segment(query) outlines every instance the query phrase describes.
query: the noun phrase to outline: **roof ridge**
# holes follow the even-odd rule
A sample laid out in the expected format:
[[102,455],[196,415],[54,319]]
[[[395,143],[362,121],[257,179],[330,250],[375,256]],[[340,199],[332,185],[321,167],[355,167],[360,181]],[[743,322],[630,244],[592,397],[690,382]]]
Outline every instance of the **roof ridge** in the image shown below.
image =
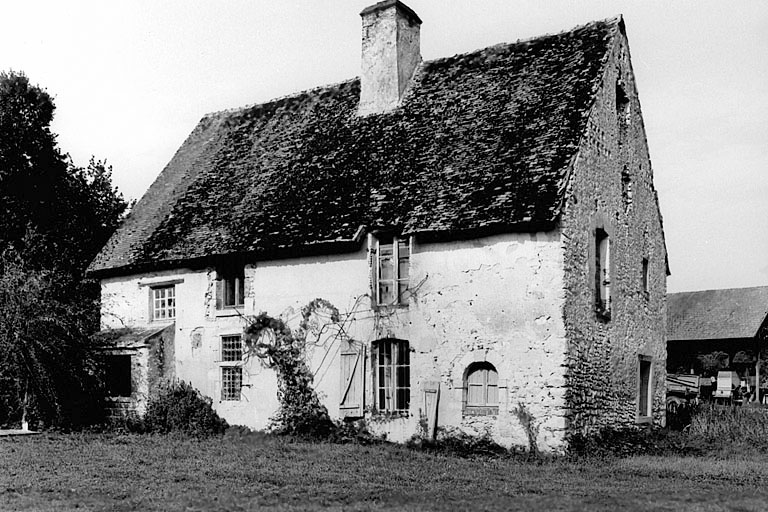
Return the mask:
[[703,293],[721,291],[749,290],[756,289],[768,289],[768,285],[760,285],[756,286],[741,287],[727,288],[716,288],[701,290],[694,290],[668,293],[667,295],[677,295],[697,293]]
[[422,65],[426,64],[439,63],[453,59],[468,56],[490,49],[509,47],[514,45],[531,43],[549,37],[553,37],[570,33],[593,26],[600,23],[613,24],[617,27],[623,20],[622,13],[611,17],[592,21],[572,27],[572,28],[553,33],[547,33],[516,40],[513,42],[502,42],[469,51],[448,56],[440,57],[422,62]]
[[[611,17],[592,21],[555,33],[547,33],[529,37],[512,42],[502,42],[473,50],[448,56],[422,61],[417,68],[422,68],[425,64],[440,63],[449,60],[475,54],[486,50],[511,46],[513,45],[530,43],[541,39],[570,33],[593,26],[600,23],[615,24],[617,28],[623,20],[622,14]],[[209,112],[203,115],[201,120],[241,112],[258,106],[262,106],[297,98],[301,96],[348,84],[360,79],[357,75],[356,77],[317,86],[269,99],[265,101],[252,103],[237,107]]]

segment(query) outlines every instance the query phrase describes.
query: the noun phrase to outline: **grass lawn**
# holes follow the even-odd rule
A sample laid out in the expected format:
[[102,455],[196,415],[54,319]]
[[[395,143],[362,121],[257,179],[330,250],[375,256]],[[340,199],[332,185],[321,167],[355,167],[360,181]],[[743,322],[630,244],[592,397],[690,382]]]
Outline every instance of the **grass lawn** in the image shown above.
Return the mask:
[[160,436],[96,434],[47,434],[14,438],[0,438],[0,510],[101,510],[184,511],[213,510],[228,511],[266,509],[289,510],[325,509],[348,510],[573,510],[768,511],[768,460],[756,456],[748,459],[655,457],[598,460],[525,462],[513,459],[464,459],[413,451],[401,446],[370,446],[291,443],[261,436],[227,437],[202,441]]

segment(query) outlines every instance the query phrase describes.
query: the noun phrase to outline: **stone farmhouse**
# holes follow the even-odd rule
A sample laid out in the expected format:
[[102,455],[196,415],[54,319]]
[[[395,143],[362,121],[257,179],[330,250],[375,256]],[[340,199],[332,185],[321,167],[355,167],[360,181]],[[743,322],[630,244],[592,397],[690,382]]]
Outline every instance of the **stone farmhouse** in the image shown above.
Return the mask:
[[339,308],[344,322],[326,327],[320,315],[313,320],[320,334],[305,351],[317,390],[334,418],[365,418],[373,428],[397,442],[426,429],[454,427],[476,435],[488,433],[503,445],[527,445],[530,437],[544,450],[563,450],[568,434],[665,421],[665,292],[668,267],[661,219],[624,23],[621,17],[591,23],[563,32],[431,61],[421,61],[419,17],[400,1],[386,0],[362,11],[362,76],[248,107],[205,115],[90,267],[102,289],[102,323],[115,371],[115,403],[141,411],[156,383],[169,377],[189,382],[212,399],[216,410],[231,423],[263,429],[278,406],[275,372],[243,354],[243,317],[265,311],[295,323],[303,306],[319,297]]

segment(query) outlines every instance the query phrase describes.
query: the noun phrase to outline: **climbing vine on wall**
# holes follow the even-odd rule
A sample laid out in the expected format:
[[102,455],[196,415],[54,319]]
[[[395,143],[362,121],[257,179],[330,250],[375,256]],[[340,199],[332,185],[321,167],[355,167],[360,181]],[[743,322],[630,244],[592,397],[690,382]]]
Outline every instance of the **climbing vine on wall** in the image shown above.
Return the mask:
[[323,437],[328,435],[334,430],[334,425],[325,406],[323,406],[313,386],[313,375],[306,361],[305,352],[307,333],[311,331],[318,332],[312,324],[313,314],[321,310],[328,316],[331,323],[339,323],[339,311],[329,302],[322,299],[315,299],[302,309],[302,319],[299,330],[293,332],[282,319],[272,317],[263,312],[254,317],[250,317],[244,330],[244,338],[247,355],[258,357],[265,366],[276,370],[278,382],[278,398],[280,405],[278,412],[271,419],[271,428],[278,433]]

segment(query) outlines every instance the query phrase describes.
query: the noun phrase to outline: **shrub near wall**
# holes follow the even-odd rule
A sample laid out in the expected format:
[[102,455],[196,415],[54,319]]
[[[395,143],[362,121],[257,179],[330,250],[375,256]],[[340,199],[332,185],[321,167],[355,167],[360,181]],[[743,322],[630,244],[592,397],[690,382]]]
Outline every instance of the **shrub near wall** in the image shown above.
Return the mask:
[[189,384],[182,381],[161,387],[160,392],[154,397],[150,399],[144,419],[146,431],[159,433],[180,432],[198,437],[205,437],[223,434],[228,427],[227,423],[224,419],[220,418],[213,408],[211,399],[203,395]]

